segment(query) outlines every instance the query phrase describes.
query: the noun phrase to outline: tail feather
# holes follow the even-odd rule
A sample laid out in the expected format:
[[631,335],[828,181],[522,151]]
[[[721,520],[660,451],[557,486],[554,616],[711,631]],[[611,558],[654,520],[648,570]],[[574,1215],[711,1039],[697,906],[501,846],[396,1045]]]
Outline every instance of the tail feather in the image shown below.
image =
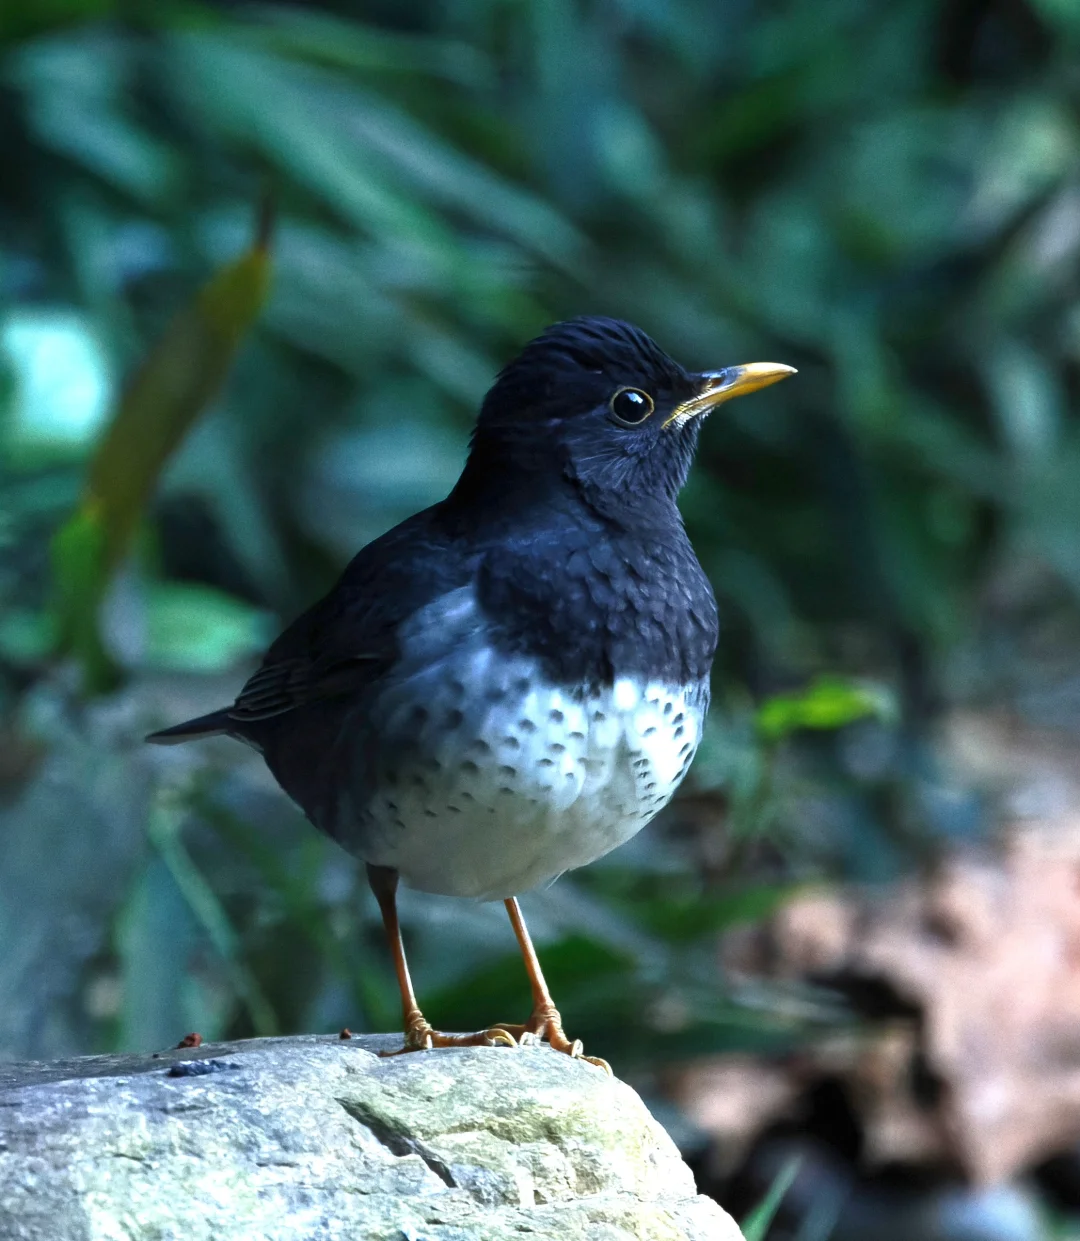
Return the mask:
[[153,732],[144,739],[149,743],[166,745],[177,744],[190,740],[227,733],[235,729],[235,723],[229,719],[228,708],[224,708],[173,726]]

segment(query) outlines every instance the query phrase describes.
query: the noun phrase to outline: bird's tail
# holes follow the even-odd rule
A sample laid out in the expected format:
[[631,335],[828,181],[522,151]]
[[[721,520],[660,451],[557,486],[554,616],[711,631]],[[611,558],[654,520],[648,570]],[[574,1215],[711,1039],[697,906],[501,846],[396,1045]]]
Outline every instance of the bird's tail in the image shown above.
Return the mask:
[[219,735],[229,732],[234,726],[225,708],[152,733],[145,738],[146,742],[165,745],[178,744],[186,741],[209,736]]

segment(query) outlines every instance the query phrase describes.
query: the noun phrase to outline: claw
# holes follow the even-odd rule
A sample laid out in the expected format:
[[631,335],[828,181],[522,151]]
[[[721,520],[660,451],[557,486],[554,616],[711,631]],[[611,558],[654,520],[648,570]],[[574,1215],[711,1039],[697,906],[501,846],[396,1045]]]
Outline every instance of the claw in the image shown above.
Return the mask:
[[568,1054],[571,1058],[579,1059],[605,1071],[610,1076],[614,1076],[610,1066],[603,1058],[583,1055],[583,1042],[579,1039],[569,1040],[563,1029],[561,1016],[556,1009],[546,1007],[535,1009],[527,1022],[522,1024],[499,1023],[494,1029],[504,1031],[517,1039],[518,1045],[523,1047],[540,1045],[546,1040],[552,1049]]
[[500,1045],[512,1047],[517,1047],[519,1044],[511,1032],[499,1026],[494,1026],[483,1032],[488,1046],[496,1046]]
[[493,1029],[502,1031],[508,1034],[520,1043],[531,1035],[536,1033],[529,1025],[525,1024],[503,1023],[496,1023]]
[[519,1044],[510,1031],[499,1026],[465,1035],[448,1035],[434,1030],[425,1020],[421,1019],[408,1027],[405,1033],[403,1047],[395,1051],[386,1051],[378,1053],[383,1057],[392,1057],[419,1051],[429,1051],[435,1048],[477,1046],[495,1047],[500,1046],[515,1047]]

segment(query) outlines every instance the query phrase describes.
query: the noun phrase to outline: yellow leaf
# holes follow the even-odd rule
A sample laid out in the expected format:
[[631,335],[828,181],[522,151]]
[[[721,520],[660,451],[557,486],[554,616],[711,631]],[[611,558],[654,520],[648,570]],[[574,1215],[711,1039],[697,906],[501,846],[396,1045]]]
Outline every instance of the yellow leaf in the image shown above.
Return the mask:
[[271,221],[268,205],[263,204],[256,239],[247,252],[215,274],[190,303],[179,311],[128,383],[91,462],[85,493],[78,509],[54,538],[53,553],[60,650],[77,655],[83,664],[86,688],[98,691],[116,680],[100,637],[97,614],[110,577],[127,550],[166,463],[222,385],[239,346],[267,298],[271,271],[269,244]]

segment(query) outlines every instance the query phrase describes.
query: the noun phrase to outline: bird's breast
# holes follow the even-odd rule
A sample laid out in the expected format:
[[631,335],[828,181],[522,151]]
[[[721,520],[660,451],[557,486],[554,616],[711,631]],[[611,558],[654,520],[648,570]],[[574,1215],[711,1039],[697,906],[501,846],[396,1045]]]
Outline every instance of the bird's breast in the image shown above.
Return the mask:
[[537,658],[501,654],[490,642],[469,598],[443,604],[437,628],[420,625],[414,641],[405,641],[402,664],[369,708],[379,722],[374,729],[357,717],[355,730],[344,738],[343,764],[353,775],[342,789],[333,834],[367,861],[396,868],[406,883],[421,890],[488,899],[505,897],[549,881],[563,871],[589,863],[631,837],[667,803],[684,776],[699,743],[708,689],[703,680],[685,685],[621,675],[605,685],[554,684]]

